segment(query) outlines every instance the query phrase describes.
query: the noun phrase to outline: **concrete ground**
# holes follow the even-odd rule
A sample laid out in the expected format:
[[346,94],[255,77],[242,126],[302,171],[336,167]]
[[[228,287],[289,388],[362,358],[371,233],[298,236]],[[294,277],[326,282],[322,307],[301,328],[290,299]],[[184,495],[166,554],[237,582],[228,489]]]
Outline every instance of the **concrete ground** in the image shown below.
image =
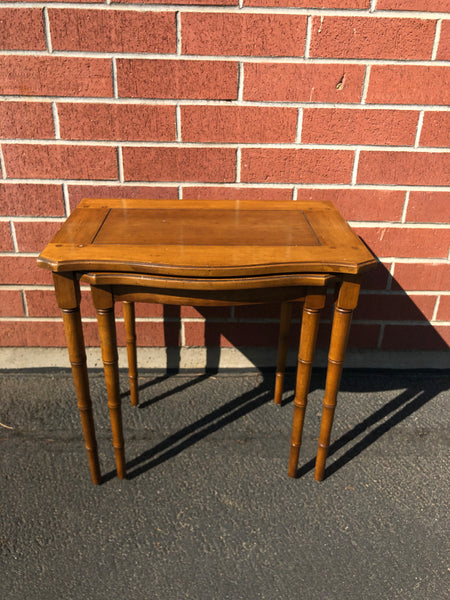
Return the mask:
[[123,373],[125,439],[129,478],[122,481],[115,477],[102,372],[92,372],[91,383],[104,483],[96,487],[90,481],[70,372],[61,369],[50,371],[0,371],[0,442],[0,599],[5,600],[134,600],[259,600],[442,600],[448,597],[448,408],[450,382],[449,371],[347,371],[343,377],[325,481],[314,482],[313,473],[325,372],[314,372],[301,453],[299,478],[291,479],[286,476],[291,422],[294,376],[289,374],[282,408],[272,405],[273,374],[225,372],[213,375],[171,375],[141,372],[141,407],[132,410]]

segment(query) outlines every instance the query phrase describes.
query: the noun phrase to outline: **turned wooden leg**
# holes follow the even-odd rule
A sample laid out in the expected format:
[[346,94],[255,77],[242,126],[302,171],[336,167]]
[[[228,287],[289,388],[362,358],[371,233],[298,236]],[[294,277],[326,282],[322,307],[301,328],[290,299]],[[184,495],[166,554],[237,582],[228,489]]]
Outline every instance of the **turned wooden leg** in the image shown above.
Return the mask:
[[283,387],[288,346],[288,341],[291,319],[293,304],[290,302],[281,303],[279,336],[278,347],[278,354],[276,372],[274,398],[274,403],[280,406],[282,397]]
[[126,477],[126,472],[124,450],[124,444],[122,426],[121,403],[119,381],[118,359],[114,311],[114,300],[111,291],[105,287],[91,286],[92,298],[97,312],[97,316],[106,384],[111,425],[117,472],[118,477],[122,479]]
[[307,395],[309,391],[312,367],[315,350],[320,317],[320,310],[325,306],[326,291],[326,287],[317,287],[315,288],[309,288],[306,297],[303,310],[299,349],[296,388],[294,403],[294,408],[290,455],[288,473],[289,477],[296,477],[303,428],[304,418],[307,402]]
[[342,371],[345,353],[353,311],[357,306],[360,284],[357,276],[345,278],[341,286],[335,306],[328,359],[328,364],[322,415],[314,477],[318,482],[323,479],[333,420]]
[[138,396],[137,373],[137,359],[136,340],[135,317],[135,307],[133,302],[124,301],[123,304],[124,320],[126,336],[129,380],[131,402],[132,406],[138,406],[139,400]]
[[89,464],[92,481],[98,485],[101,481],[101,477],[90,394],[84,340],[79,306],[80,300],[80,292],[79,283],[74,273],[53,273],[53,277],[56,294],[57,302],[62,311],[68,350],[76,393]]

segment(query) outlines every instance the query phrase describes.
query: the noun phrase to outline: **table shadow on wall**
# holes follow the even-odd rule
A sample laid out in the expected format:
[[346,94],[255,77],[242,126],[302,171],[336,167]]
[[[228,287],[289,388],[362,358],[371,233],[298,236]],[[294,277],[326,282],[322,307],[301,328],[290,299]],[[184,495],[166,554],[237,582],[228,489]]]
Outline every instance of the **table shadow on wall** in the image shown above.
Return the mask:
[[[346,432],[336,437],[329,448],[325,479],[354,459],[401,422],[415,413],[438,394],[450,388],[450,382],[443,371],[437,376],[430,376],[428,371],[371,371],[344,369],[340,391],[359,394],[392,391],[395,396],[373,410],[368,404],[361,419]],[[261,377],[257,386],[180,429],[162,441],[127,462],[128,477],[133,478],[168,460],[211,434],[268,403],[273,402],[274,371],[260,368]],[[192,375],[182,382],[178,383],[170,390],[142,401],[140,409],[144,410],[174,394],[178,394],[212,377],[219,369],[221,340],[224,335],[232,346],[239,346],[241,342],[239,327],[229,327],[229,323],[213,318],[214,310],[196,308],[205,319],[206,370],[200,373]],[[181,312],[179,307],[164,307],[166,329],[165,340],[168,345],[167,372],[143,382],[138,389],[142,392],[171,377],[180,370],[181,347],[169,345],[174,341],[174,321],[181,329]],[[396,282],[392,281],[391,286],[407,320],[421,323],[422,334],[436,348],[448,348],[446,342],[429,323],[425,316]],[[290,405],[294,399],[295,375],[293,369],[287,369],[282,406]],[[314,369],[310,391],[324,390],[326,369]],[[297,476],[301,477],[314,469],[315,455],[300,461]],[[328,316],[321,334],[323,342],[330,330],[331,309],[328,309]],[[298,343],[299,317],[292,321],[293,339]],[[249,347],[238,348],[250,360],[254,361],[254,355]],[[390,276],[381,264],[377,276],[380,280]],[[389,308],[384,305],[381,320],[388,317]],[[362,295],[363,315],[365,299]],[[113,477],[111,472],[103,480]],[[358,312],[354,321],[358,324]],[[337,414],[339,416],[339,396]],[[372,295],[367,292],[366,299]],[[292,412],[288,418],[292,420]]]

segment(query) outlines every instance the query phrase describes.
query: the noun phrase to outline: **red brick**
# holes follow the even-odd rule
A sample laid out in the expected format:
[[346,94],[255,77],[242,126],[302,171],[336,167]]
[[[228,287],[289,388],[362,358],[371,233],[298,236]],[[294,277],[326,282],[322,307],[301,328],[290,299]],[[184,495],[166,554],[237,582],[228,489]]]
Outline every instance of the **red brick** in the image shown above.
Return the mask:
[[436,296],[431,296],[427,295],[421,296],[413,295],[415,296],[384,294],[362,294],[354,316],[355,320],[376,320],[401,321],[405,320],[412,321],[426,321],[431,320],[436,302]]
[[410,192],[409,200],[406,215],[406,221],[424,223],[450,223],[450,192],[434,192],[428,191],[426,192]]
[[21,317],[24,316],[22,297],[21,292],[17,290],[0,290],[0,317],[12,317],[17,316]]
[[88,104],[82,103],[70,104],[64,103],[58,105],[61,138],[72,140],[126,140],[149,141],[172,141],[176,140],[175,123],[175,106],[156,106],[125,104]]
[[59,179],[116,179],[118,175],[116,148],[107,147],[79,146],[16,144],[4,144],[3,149],[7,176],[16,178]]
[[2,214],[6,216],[64,216],[64,211],[63,194],[61,185],[46,184],[20,184],[0,183],[0,209]]
[[[164,0],[164,4],[170,5],[172,4],[195,5],[207,5],[230,6],[238,6],[238,0],[171,0]],[[112,0],[112,4],[136,4],[136,0]],[[161,0],[139,0],[139,4],[161,4]],[[96,2],[99,0],[91,0]]]
[[143,186],[112,186],[68,185],[70,207],[72,211],[79,203],[83,198],[128,199],[178,199],[178,187],[156,187],[141,185]]
[[[376,324],[364,324],[356,322],[353,322],[350,332],[348,346],[351,349],[358,349],[377,348],[380,332],[380,325]],[[322,321],[319,328],[318,338],[317,343],[318,347],[326,348],[328,350],[330,341],[331,323]]]
[[450,104],[450,68],[439,66],[386,65],[372,65],[370,76],[368,93],[366,99],[367,103],[396,104],[428,104],[445,105]]
[[380,110],[326,109],[304,109],[301,136],[302,143],[327,144],[393,145],[414,145],[419,112],[415,111],[387,110]]
[[274,323],[239,323],[202,321],[192,322],[193,321],[184,323],[185,335],[185,346],[203,346],[212,347],[216,346],[227,347],[273,347],[277,345],[278,333],[278,324]]
[[[39,290],[34,289],[24,291],[29,317],[59,317],[62,313],[56,302],[56,297],[53,289]],[[163,317],[163,306],[159,304],[154,304],[136,303],[136,317]],[[96,312],[92,302],[90,291],[82,289],[81,294],[81,301],[80,310],[83,317],[96,318]],[[122,302],[115,302],[115,311],[116,317],[123,318]],[[118,327],[123,326],[118,324]]]
[[359,159],[357,178],[358,183],[421,185],[450,185],[450,154],[427,152],[416,153],[412,152],[372,151],[361,151]]
[[310,57],[337,58],[355,58],[421,60],[431,59],[436,25],[432,20],[353,17],[317,16],[313,18]]
[[247,143],[258,142],[263,143],[295,142],[298,114],[297,108],[274,108],[209,106],[181,106],[181,130],[183,142],[228,142]]
[[362,290],[383,290],[387,289],[387,285],[390,277],[390,273],[391,263],[378,262],[377,266],[372,270],[364,275],[362,279]]
[[178,315],[173,314],[171,318],[194,318],[211,319],[216,320],[230,318],[230,308],[225,306],[219,307],[203,307],[183,306],[179,307],[173,306],[168,306],[167,308],[178,310]]
[[26,257],[18,255],[14,256],[0,257],[0,281],[4,284],[35,284],[52,285],[52,277],[50,271],[37,266],[35,257]]
[[52,108],[50,103],[28,102],[0,102],[0,137],[7,138],[53,139],[55,136],[53,123]]
[[450,296],[441,296],[439,302],[437,314],[437,320],[442,321],[450,321]]
[[[24,293],[29,317],[57,317],[61,316],[61,311],[57,305],[55,293],[51,288],[47,290],[25,290]],[[82,316],[86,316],[84,311]]]
[[306,31],[306,16],[266,14],[193,13],[192,13],[183,13],[181,22],[182,34],[182,48],[183,54],[242,56],[303,56]]
[[450,342],[450,327],[442,326],[434,327],[430,325],[386,325],[384,332],[381,348],[383,350],[447,350]]
[[[380,326],[375,324],[361,324],[353,321],[350,331],[348,343],[348,349],[369,349],[377,348],[380,331]],[[326,347],[328,347],[327,343]]]
[[450,264],[416,263],[396,263],[394,269],[394,274],[392,284],[392,290],[403,289],[409,291],[432,291],[447,290],[450,279]]
[[41,9],[0,8],[0,49],[5,50],[46,50],[46,45],[42,13]]
[[237,63],[225,61],[156,60],[132,59],[117,59],[117,73],[119,97],[144,98],[208,99],[237,100],[238,67]]
[[61,226],[63,224],[59,222],[37,222],[15,222],[15,228],[18,246],[20,252],[41,252]]
[[258,6],[265,7],[269,6],[274,7],[294,7],[317,8],[339,8],[346,9],[353,8],[357,9],[364,8],[369,8],[370,4],[370,0],[244,0],[244,6]]
[[113,93],[111,63],[110,59],[103,59],[45,56],[8,56],[0,56],[0,94],[8,95],[43,96],[112,97]]
[[201,187],[194,186],[190,187],[183,187],[183,199],[208,199],[253,200],[288,200],[292,198],[292,188],[268,188],[246,187],[229,187],[225,186],[215,187]]
[[450,60],[450,20],[442,20],[441,27],[440,38],[436,56],[437,60]]
[[100,52],[121,52],[176,53],[176,31],[175,12],[152,12],[89,10],[69,9],[49,9],[50,28],[53,50],[60,50]]
[[[236,319],[272,319],[277,323],[279,323],[280,313],[280,303],[274,304],[250,305],[236,306],[234,310]],[[291,328],[299,334],[300,326],[299,318],[300,318],[303,305],[300,301],[293,304],[292,323]]]
[[378,190],[342,189],[329,190],[315,189],[299,189],[297,195],[297,200],[315,200],[330,201],[334,203],[346,220],[357,221],[400,221],[402,214],[405,197],[404,191]]
[[65,342],[64,331],[62,322],[52,322],[20,321],[3,322],[0,328],[0,346],[7,347],[65,347]]
[[243,148],[242,153],[241,180],[250,182],[311,183],[350,183],[353,161],[353,152],[349,151],[320,150],[306,149],[295,150],[287,149],[249,149]]
[[[364,72],[364,65],[320,64],[253,63],[246,63],[244,67],[244,100],[256,101],[327,102],[334,103],[347,102],[360,102]],[[341,90],[336,87],[341,81],[345,72],[344,86]]]
[[419,145],[421,146],[438,147],[450,147],[450,112],[438,111],[440,112],[426,112],[424,115]]
[[235,181],[235,149],[207,148],[143,148],[137,147],[135,148],[123,148],[124,173],[126,181],[193,181],[208,182]]
[[406,228],[378,227],[370,228],[356,227],[354,229],[377,257],[403,257],[426,258],[447,258],[450,241],[450,229]]
[[10,224],[7,222],[0,222],[0,252],[9,252],[14,250],[11,234]]
[[376,6],[377,10],[402,10],[432,12],[432,11],[441,12],[448,12],[448,0],[377,0],[377,4]]

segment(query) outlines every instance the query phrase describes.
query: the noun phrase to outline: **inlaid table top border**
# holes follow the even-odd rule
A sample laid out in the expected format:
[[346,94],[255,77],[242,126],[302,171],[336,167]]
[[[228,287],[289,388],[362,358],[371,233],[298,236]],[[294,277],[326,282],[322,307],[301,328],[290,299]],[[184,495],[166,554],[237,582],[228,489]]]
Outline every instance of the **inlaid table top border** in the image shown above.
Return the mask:
[[[119,271],[181,277],[240,277],[292,273],[328,273],[359,274],[373,267],[376,262],[372,254],[343,218],[331,202],[311,201],[193,200],[93,199],[85,199],[80,203],[37,259],[40,266],[57,272],[72,271]],[[200,226],[197,243],[192,228],[185,228],[189,242],[177,241],[173,234],[169,244],[159,243],[165,239],[158,230],[159,222],[170,232],[171,223],[183,233],[183,215],[189,215],[192,225],[192,211],[198,211],[200,224],[219,216],[228,215],[226,222],[230,224],[230,240],[227,244],[227,231],[219,220],[208,233],[208,239],[214,239],[214,226],[218,232],[218,244],[205,243]],[[161,221],[150,221],[156,241],[151,241],[151,226],[149,232],[149,243],[142,239],[142,219],[146,211],[152,211]],[[239,221],[239,217],[257,225],[259,232],[233,228],[234,220]],[[268,211],[274,211],[274,223],[267,222],[267,241],[260,226],[266,223]],[[137,231],[140,227],[141,239],[129,244],[132,232],[133,220]],[[114,222],[113,234],[105,232],[104,224]],[[284,234],[271,241],[273,231]],[[121,239],[121,223],[128,236]]]

